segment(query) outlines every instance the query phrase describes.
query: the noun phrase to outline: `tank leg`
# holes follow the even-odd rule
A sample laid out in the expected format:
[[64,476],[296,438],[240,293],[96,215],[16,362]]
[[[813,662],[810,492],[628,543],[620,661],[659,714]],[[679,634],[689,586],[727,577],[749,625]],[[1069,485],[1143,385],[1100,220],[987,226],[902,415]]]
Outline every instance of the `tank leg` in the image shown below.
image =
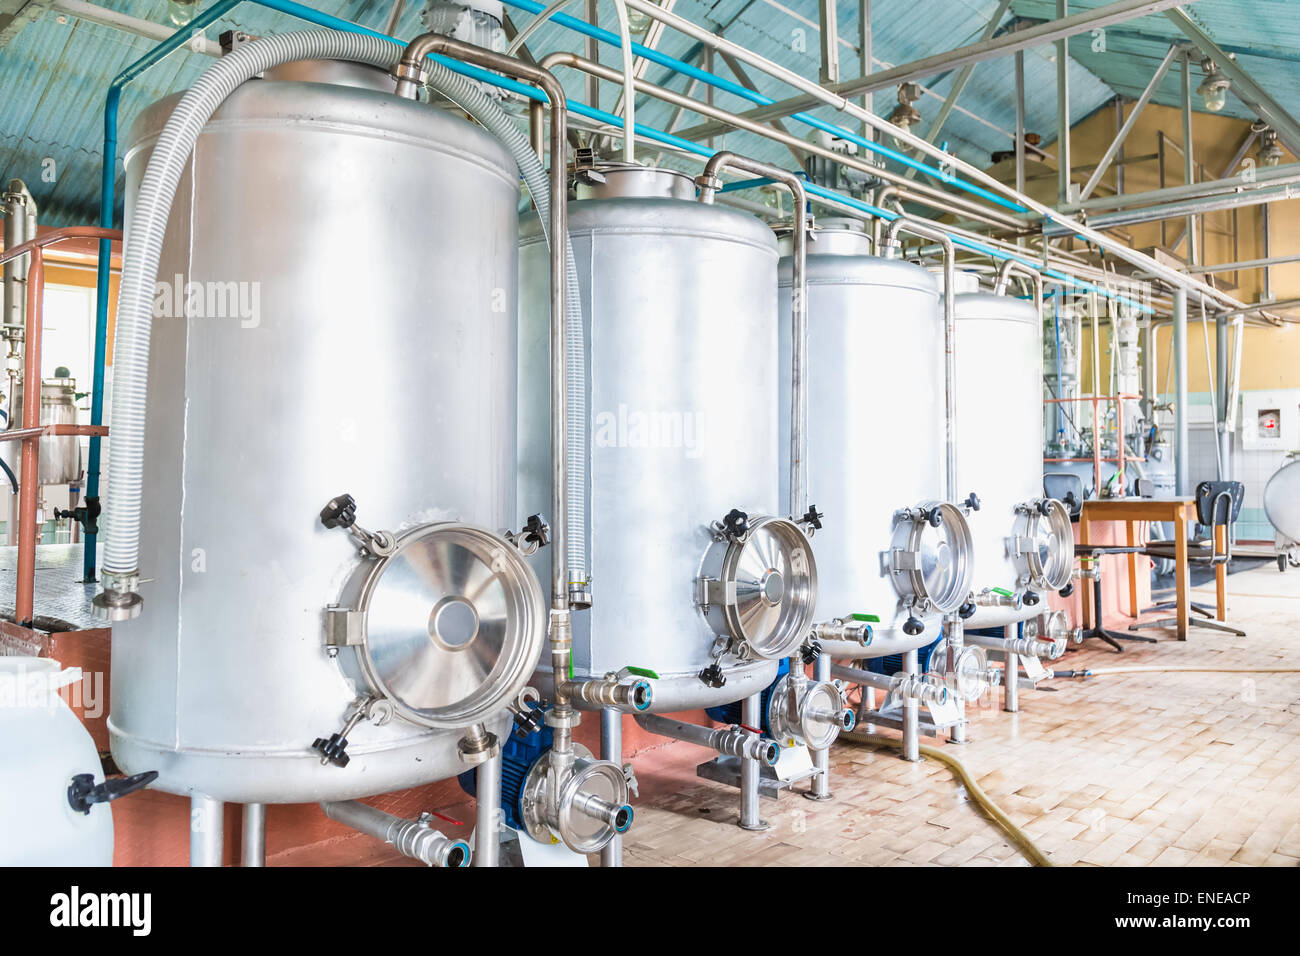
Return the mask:
[[[832,796],[829,780],[829,749],[812,750],[812,759],[815,771],[809,791],[805,793],[805,797],[817,801],[829,800]],[[831,677],[831,660],[829,655],[820,653],[814,664],[814,676],[817,681],[829,681]]]
[[[902,746],[901,755],[902,759],[914,762],[919,760],[919,718],[918,701],[913,697],[904,697],[902,703]],[[913,649],[904,653],[904,671],[910,675],[916,675],[919,667],[917,650]]]
[[[1004,711],[1013,713],[1018,712],[1018,680],[1019,664],[1017,655],[1007,653],[1004,675]],[[1017,639],[1017,624],[1007,624],[1004,629],[1004,636],[1008,641]]]
[[[615,708],[603,708],[601,712],[601,758],[612,762],[621,767],[623,766],[622,722],[622,712]],[[622,855],[622,836],[617,833],[601,851],[601,867],[619,867],[623,866]]]
[[259,803],[252,803],[243,805],[242,842],[240,863],[241,867],[265,868],[266,822],[266,805]]
[[223,830],[224,806],[221,802],[200,794],[193,794],[191,798],[190,827],[190,866],[195,867],[221,867],[223,860],[224,837]]
[[[757,758],[741,757],[741,812],[739,826],[747,830],[759,831],[768,829],[771,824],[761,819],[759,785],[761,766]],[[744,699],[742,706],[742,723],[750,727],[761,727],[761,693]]]
[[478,766],[476,773],[476,790],[477,794],[475,844],[472,865],[476,867],[498,867],[500,846],[499,828],[502,758],[499,753]]
[[[965,701],[959,693],[952,696],[959,719],[949,730],[948,739],[951,744],[964,744],[968,742]],[[951,615],[945,622],[945,631],[955,660],[964,645],[962,622],[956,615]]]

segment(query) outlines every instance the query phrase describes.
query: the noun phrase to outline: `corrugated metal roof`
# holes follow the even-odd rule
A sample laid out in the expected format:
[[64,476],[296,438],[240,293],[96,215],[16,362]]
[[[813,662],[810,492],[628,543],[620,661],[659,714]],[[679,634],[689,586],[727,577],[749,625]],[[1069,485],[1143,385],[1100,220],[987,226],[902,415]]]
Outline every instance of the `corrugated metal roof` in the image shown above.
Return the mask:
[[[49,224],[93,221],[97,215],[104,93],[111,78],[154,45],[151,41],[67,16],[48,11],[26,27],[0,54],[0,172],[27,180]],[[1292,79],[1300,51],[1300,24],[1287,0],[1199,0],[1186,10],[1287,108],[1300,113],[1300,85]],[[705,26],[806,77],[817,78],[820,61],[816,3],[811,0],[678,0],[674,12]],[[1116,95],[1137,96],[1170,43],[1183,37],[1166,17],[1157,14],[1107,29],[1105,53],[1096,51],[1088,36],[1071,41],[1071,115],[1077,122]],[[979,40],[999,0],[873,0],[874,68],[901,63]],[[977,64],[971,79],[938,139],[964,160],[985,166],[991,152],[1010,147],[1015,112],[1011,57]],[[180,50],[128,86],[121,105],[121,131],[143,105],[193,82],[208,59]],[[1027,126],[1051,144],[1056,130],[1055,49],[1048,45],[1026,51]],[[317,0],[317,8],[376,29],[383,25],[390,0]],[[247,4],[223,23],[254,33],[280,32],[301,25],[296,19]],[[839,2],[842,77],[858,75],[857,0]],[[528,42],[535,55],[559,49],[584,52],[583,38],[557,25],[547,23]],[[725,137],[728,147],[787,166],[791,156],[783,146],[737,131]],[[166,24],[165,0],[98,0],[104,7]],[[924,133],[955,78],[952,73],[924,79],[931,94],[918,103]],[[1055,0],[1015,0],[999,26],[1004,30],[1016,18],[1055,18]],[[660,51],[685,60],[700,51],[697,41],[669,29],[659,44]],[[674,110],[665,104],[640,98],[638,120],[665,128]],[[752,67],[747,71],[760,93],[780,100],[795,91]],[[410,37],[419,32],[419,0],[409,0],[398,34]],[[1174,69],[1155,98],[1159,103],[1179,104],[1179,76]],[[647,77],[681,91],[687,82],[652,64]],[[570,96],[581,99],[584,83],[579,73],[561,72]],[[612,29],[617,20],[610,0],[600,0],[599,23]],[[618,92],[615,84],[601,84],[601,106],[611,110]],[[742,110],[753,105],[721,91],[717,105]],[[892,110],[893,92],[876,92],[876,112]],[[1251,113],[1232,95],[1225,113],[1249,119]],[[43,160],[52,159],[58,176],[52,183],[42,180]],[[1105,4],[1106,0],[1071,0],[1070,12]],[[851,121],[827,108],[815,113],[844,126]],[[600,60],[617,65],[618,50],[602,45]],[[714,73],[733,78],[720,57],[713,64]],[[532,18],[527,12],[509,10],[520,27]],[[802,137],[811,131],[792,122],[790,131]],[[699,119],[687,114],[678,126],[690,126]],[[569,12],[582,17],[582,5],[574,2]],[[1195,65],[1193,83],[1200,83],[1200,64]]]

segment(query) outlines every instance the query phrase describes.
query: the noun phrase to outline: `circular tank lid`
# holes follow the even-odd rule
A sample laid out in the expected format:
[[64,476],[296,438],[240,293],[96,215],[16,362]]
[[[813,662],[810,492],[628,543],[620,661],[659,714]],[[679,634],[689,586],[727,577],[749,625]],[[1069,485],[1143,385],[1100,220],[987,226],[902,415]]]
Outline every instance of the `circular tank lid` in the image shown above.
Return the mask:
[[790,520],[766,516],[753,522],[744,538],[732,542],[724,559],[721,576],[730,595],[734,589],[734,601],[729,597],[723,613],[728,631],[735,640],[745,643],[757,656],[770,660],[788,656],[807,635],[815,605],[817,578],[810,542],[802,530]]
[[953,612],[966,600],[974,573],[972,536],[965,516],[959,508],[948,503],[927,502],[912,510],[912,517],[901,520],[896,528],[893,549],[895,553],[893,580],[900,593],[928,603],[941,613]]
[[1277,531],[1291,539],[1300,541],[1300,459],[1296,459],[1285,465],[1271,476],[1265,488],[1263,496],[1263,505],[1267,518]]
[[320,83],[393,93],[395,89],[395,82],[386,70],[367,64],[351,61],[314,59],[292,61],[275,66],[264,72],[263,78],[279,82],[301,82]]
[[677,170],[611,161],[601,161],[595,165],[573,171],[576,178],[576,199],[646,198],[695,200],[696,195],[694,180],[686,174]]
[[[957,269],[955,273],[954,288],[954,295],[963,295],[980,293],[980,272],[968,269]],[[943,290],[944,272],[942,265],[929,265],[926,269],[935,275],[941,294]]]
[[998,295],[987,292],[963,293],[959,291],[956,300],[956,320],[970,319],[995,320],[1024,323],[1036,327],[1040,320],[1033,301],[1022,299],[1008,295]]
[[[861,221],[849,218],[835,217],[817,220],[811,232],[807,252],[811,255],[872,256],[872,240]],[[793,231],[789,223],[785,223],[778,231],[779,252],[782,257],[793,256]]]
[[419,526],[398,536],[393,552],[371,567],[356,609],[364,615],[364,640],[361,657],[367,676],[409,721],[439,729],[458,729],[492,716],[522,689],[531,675],[545,640],[545,608],[540,584],[515,547],[496,534],[470,525],[445,522]]
[[1015,551],[1017,563],[1032,585],[1039,590],[1059,590],[1068,584],[1073,574],[1074,554],[1074,539],[1068,511],[1060,501],[1051,498],[1027,503],[1021,507],[1015,526]]

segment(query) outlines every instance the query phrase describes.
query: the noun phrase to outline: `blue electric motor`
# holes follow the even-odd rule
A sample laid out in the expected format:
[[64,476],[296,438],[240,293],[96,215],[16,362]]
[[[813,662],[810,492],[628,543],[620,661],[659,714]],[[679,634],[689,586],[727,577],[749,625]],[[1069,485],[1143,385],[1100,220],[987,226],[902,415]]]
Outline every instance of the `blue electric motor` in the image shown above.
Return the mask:
[[[521,804],[522,790],[529,772],[537,761],[551,748],[553,741],[553,730],[542,722],[536,730],[526,733],[516,728],[502,746],[502,762],[501,803],[505,821],[511,828],[520,831],[525,830]],[[458,776],[458,783],[469,796],[477,798],[476,770],[468,770]],[[546,710],[539,703],[530,700],[529,707],[536,710]]]

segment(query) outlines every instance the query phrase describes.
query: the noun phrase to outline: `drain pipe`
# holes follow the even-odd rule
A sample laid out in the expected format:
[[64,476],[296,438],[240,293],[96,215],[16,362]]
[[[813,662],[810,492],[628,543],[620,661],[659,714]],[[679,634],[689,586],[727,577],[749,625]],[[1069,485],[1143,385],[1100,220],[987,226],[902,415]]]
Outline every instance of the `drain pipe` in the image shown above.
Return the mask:
[[709,728],[654,714],[637,714],[635,720],[642,728],[654,734],[708,748],[722,755],[756,761],[768,766],[774,765],[778,756],[778,748],[775,742],[752,730],[739,726],[720,728]]
[[470,861],[470,847],[463,841],[450,839],[429,825],[430,815],[426,814],[415,820],[404,819],[355,801],[321,802],[321,808],[329,818],[390,845],[406,856],[431,866],[446,867],[466,867]]
[[789,509],[791,518],[797,520],[807,511],[806,462],[807,395],[806,364],[808,332],[808,310],[806,273],[807,251],[807,202],[802,180],[790,171],[723,150],[708,159],[702,174],[695,180],[701,203],[713,204],[715,194],[723,185],[719,177],[722,170],[731,167],[779,182],[791,192],[794,205],[792,284],[791,416]]
[[[903,216],[890,222],[884,244],[887,257],[896,258],[901,254],[900,232],[906,232],[938,243],[943,249],[945,378],[945,498],[954,505],[958,500],[957,480],[956,429],[957,418],[955,385],[956,375],[955,340],[955,246],[951,237],[936,224]],[[949,613],[943,621],[951,665],[963,646],[963,621],[958,613]],[[960,716],[949,732],[950,743],[966,743],[965,705],[959,696],[955,702]]]

